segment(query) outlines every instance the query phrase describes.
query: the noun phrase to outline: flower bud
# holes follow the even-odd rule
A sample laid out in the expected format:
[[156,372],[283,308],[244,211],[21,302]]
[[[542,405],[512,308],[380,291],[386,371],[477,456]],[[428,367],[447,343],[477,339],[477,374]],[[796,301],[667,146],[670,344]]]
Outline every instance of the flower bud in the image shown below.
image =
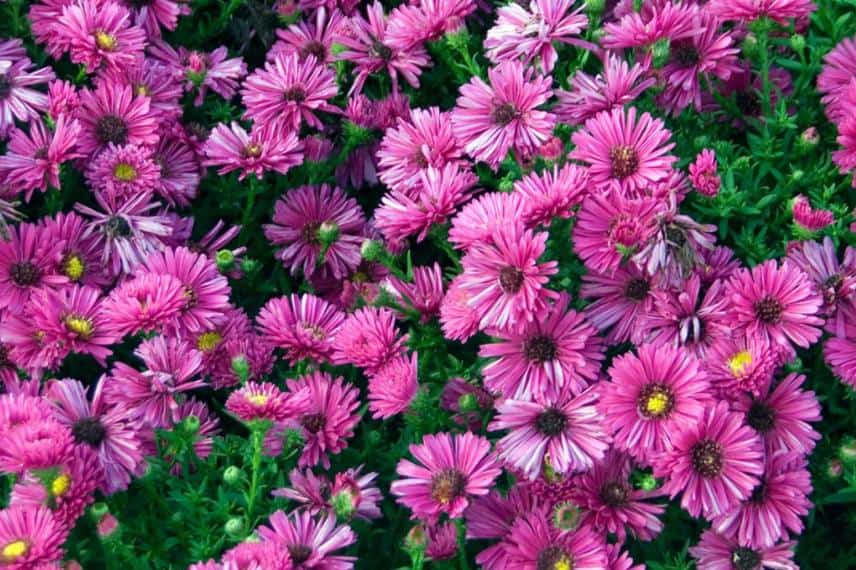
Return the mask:
[[224,526],[224,530],[227,535],[233,538],[239,539],[243,537],[244,533],[244,521],[238,517],[235,517],[228,519]]
[[473,393],[466,393],[461,395],[458,399],[458,404],[460,411],[465,412],[471,412],[478,411],[479,409],[478,401],[476,397]]
[[654,67],[658,69],[663,67],[670,60],[670,44],[668,38],[656,41],[652,49],[653,63]]
[[235,257],[232,251],[224,249],[225,250],[219,250],[216,254],[216,263],[218,270],[222,273],[226,273],[232,270],[235,264]]
[[827,464],[826,472],[828,477],[831,479],[836,479],[842,476],[843,470],[843,466],[842,462],[838,459],[832,458]]
[[367,261],[378,261],[382,256],[384,252],[384,248],[382,244],[375,240],[367,239],[362,242],[360,251],[362,258]]
[[346,521],[351,519],[356,508],[354,497],[352,493],[346,489],[338,492],[331,499],[331,504],[338,520],[341,521]]
[[323,246],[328,247],[338,239],[340,230],[338,225],[332,221],[326,221],[319,226],[318,233],[318,238]]
[[424,526],[419,524],[411,528],[411,529],[406,536],[405,541],[405,547],[410,550],[421,549],[425,547],[427,543],[427,535]]
[[575,504],[570,501],[565,501],[554,505],[552,520],[554,527],[562,531],[571,531],[576,529],[579,525],[581,518],[581,510]]
[[193,415],[189,415],[183,419],[182,422],[183,429],[189,434],[196,434],[198,431],[201,425],[199,417]]
[[851,464],[856,463],[856,440],[849,438],[839,447],[839,457],[844,463]]
[[243,477],[243,473],[239,467],[233,465],[228,467],[223,473],[223,478],[225,483],[233,486],[240,482]]
[[790,45],[793,50],[797,52],[801,52],[805,49],[806,45],[806,40],[804,36],[800,34],[795,34],[790,37]]
[[233,358],[231,362],[231,368],[242,384],[247,382],[249,375],[249,363],[244,355],[238,355]]

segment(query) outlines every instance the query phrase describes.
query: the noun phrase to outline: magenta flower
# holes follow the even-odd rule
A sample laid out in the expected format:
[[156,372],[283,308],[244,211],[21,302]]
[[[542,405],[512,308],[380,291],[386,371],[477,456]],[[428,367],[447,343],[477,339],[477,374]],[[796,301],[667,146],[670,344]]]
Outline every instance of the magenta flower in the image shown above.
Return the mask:
[[640,11],[630,10],[623,13],[619,21],[606,23],[603,28],[605,33],[602,43],[603,47],[610,49],[649,47],[659,41],[667,39],[672,43],[691,38],[700,32],[695,19],[698,9],[697,4],[670,1],[645,3]]
[[0,56],[0,85],[4,86],[0,94],[0,137],[5,137],[9,130],[15,126],[15,120],[29,122],[39,118],[39,113],[48,109],[49,101],[47,95],[33,88],[38,85],[46,83],[54,79],[54,73],[49,67],[32,70],[33,63],[21,54],[21,59],[10,60]]
[[[242,568],[255,569],[288,570],[293,568],[291,556],[288,549],[283,544],[276,542],[243,542],[224,553],[222,557],[222,565],[218,569]],[[194,566],[189,570],[194,570]]]
[[395,323],[395,315],[390,309],[367,306],[348,315],[336,334],[333,350],[333,362],[337,364],[351,364],[372,373],[394,358],[404,353],[408,335],[400,335]]
[[572,568],[576,570],[603,570],[606,566],[606,555],[605,542],[586,527],[567,532],[563,532],[551,525],[542,509],[537,509],[520,517],[513,525],[509,535],[503,543],[508,555],[508,567],[523,570],[541,570],[541,568]]
[[280,132],[273,128],[264,127],[254,128],[248,134],[236,121],[228,125],[218,124],[204,144],[203,151],[206,157],[203,161],[204,166],[219,166],[218,173],[222,175],[240,169],[241,173],[237,179],[242,180],[252,173],[257,179],[261,180],[265,172],[270,171],[285,174],[293,167],[303,163],[303,147],[295,131]]
[[319,64],[328,65],[333,62],[332,48],[339,29],[345,21],[342,14],[336,7],[329,11],[325,6],[321,6],[314,12],[314,19],[302,19],[284,29],[276,29],[278,40],[271,48],[267,54],[268,59],[273,59],[280,53],[287,55],[296,54],[303,60],[310,56],[314,56]]
[[690,179],[694,190],[707,197],[713,197],[718,193],[721,182],[719,175],[717,173],[717,164],[715,152],[710,149],[703,149],[697,156],[695,160],[689,167]]
[[816,9],[813,0],[711,0],[707,7],[711,14],[725,21],[734,20],[753,21],[765,17],[769,18],[786,26],[789,19],[798,19],[807,17]]
[[647,317],[653,311],[657,279],[647,276],[631,263],[625,267],[616,269],[612,275],[593,272],[583,274],[580,296],[594,301],[585,308],[585,313],[589,322],[602,331],[608,331],[606,339],[610,343],[619,343],[629,340],[632,333]]
[[63,555],[62,546],[70,530],[45,506],[19,506],[0,510],[0,560],[8,570],[23,570],[58,567]]
[[149,98],[143,95],[135,95],[130,86],[104,82],[94,90],[84,89],[80,92],[80,105],[75,116],[82,126],[78,147],[79,152],[87,156],[91,156],[111,143],[117,145],[133,144],[143,146],[151,146],[158,142],[156,114],[151,113]]
[[0,470],[19,476],[28,471],[44,470],[70,461],[74,451],[74,443],[71,432],[63,425],[52,419],[29,422],[14,426],[4,434],[4,445],[0,452]]
[[856,389],[856,330],[855,328],[849,338],[831,338],[827,340],[824,346],[824,356],[828,365],[835,375],[843,382]]
[[303,391],[291,394],[284,393],[276,386],[268,382],[261,383],[253,382],[247,382],[243,387],[231,393],[225,404],[225,408],[236,417],[244,422],[263,421],[277,421],[282,422],[303,414],[308,407],[307,392]]
[[151,193],[159,182],[160,174],[160,167],[153,161],[150,149],[129,145],[118,146],[110,143],[107,147],[100,151],[89,164],[85,175],[90,186],[94,191],[115,197],[120,200],[126,200],[137,195]]
[[417,47],[424,42],[438,40],[445,34],[455,32],[464,26],[466,17],[477,9],[477,0],[422,0],[417,4],[401,4],[392,10],[388,22],[385,37],[389,45],[395,48],[406,49]]
[[768,385],[781,360],[778,350],[759,338],[751,336],[736,335],[719,339],[706,352],[703,363],[714,389],[724,396],[732,398],[737,394],[748,392],[757,396]]
[[850,38],[844,39],[825,55],[823,68],[817,78],[817,90],[824,94],[821,100],[824,105],[827,117],[836,124],[842,123],[849,116],[850,108],[847,94],[851,86],[852,79],[856,73],[856,38]]
[[110,317],[110,323],[116,334],[123,336],[143,332],[161,332],[174,329],[176,321],[186,304],[185,287],[178,278],[167,274],[142,273],[131,279],[124,280],[112,290],[103,303],[104,310]]
[[810,232],[819,231],[833,224],[835,220],[834,213],[828,210],[818,209],[814,209],[807,198],[800,193],[792,202],[792,213],[795,223],[802,228]]
[[410,452],[420,464],[403,459],[399,462],[396,471],[402,478],[393,482],[390,489],[399,503],[411,509],[414,517],[435,520],[444,512],[451,518],[460,518],[473,497],[486,495],[501,471],[490,451],[490,443],[484,438],[467,432],[459,435],[451,435],[447,433],[431,434],[424,436],[421,444],[409,445]]
[[327,570],[348,570],[353,568],[354,557],[334,554],[334,552],[348,546],[356,541],[356,536],[348,525],[337,525],[335,516],[331,514],[317,518],[305,511],[286,515],[280,510],[270,516],[268,526],[259,527],[258,532],[263,542],[272,542],[286,549],[289,553],[294,568],[307,569],[317,568]]
[[261,333],[276,346],[284,350],[286,359],[293,364],[307,358],[319,363],[330,361],[334,348],[333,344],[335,336],[345,319],[345,315],[334,306],[313,295],[305,294],[272,299],[262,308],[256,320]]
[[700,542],[696,546],[689,548],[689,552],[696,561],[698,570],[729,570],[735,567],[791,570],[798,570],[799,566],[793,561],[795,542],[783,542],[768,548],[761,548],[755,549],[724,537],[709,529],[703,532]]
[[180,0],[149,0],[140,6],[132,0],[121,0],[130,9],[134,23],[145,30],[149,38],[158,38],[161,34],[161,27],[171,31],[176,29],[179,15],[190,15],[191,9]]
[[530,227],[540,224],[549,226],[552,219],[556,217],[567,219],[574,215],[574,208],[581,203],[586,193],[588,185],[588,176],[586,170],[578,166],[569,164],[560,168],[556,165],[550,170],[546,170],[539,174],[535,173],[530,174],[514,183],[514,192],[520,195],[523,206],[525,223]]
[[495,170],[511,149],[525,153],[533,153],[551,137],[556,119],[550,112],[536,109],[547,101],[552,94],[550,78],[537,75],[531,68],[526,69],[517,61],[508,61],[488,70],[489,84],[476,76],[461,88],[456,107],[452,113],[452,122],[455,135],[461,142],[466,152],[476,160],[484,161]]
[[63,8],[62,15],[57,21],[60,27],[58,31],[59,41],[67,46],[72,62],[84,65],[90,73],[102,66],[118,69],[135,65],[142,58],[146,42],[146,34],[144,30],[132,24],[130,12],[122,5],[111,0],[106,1],[94,0],[79,0]]
[[403,355],[394,357],[370,374],[368,385],[368,392],[369,408],[373,413],[372,417],[376,419],[387,419],[402,412],[406,411],[417,394],[418,386],[417,378],[418,374],[418,354],[414,352],[408,357]]
[[46,240],[47,232],[43,227],[23,223],[9,228],[9,239],[0,239],[0,307],[15,313],[21,313],[33,292],[40,287],[48,287],[55,288],[68,282],[65,276],[55,272],[56,266],[62,247],[62,242],[50,242]]
[[462,277],[460,275],[451,282],[448,290],[442,301],[440,309],[440,321],[445,338],[465,342],[479,331],[480,315],[469,303],[472,296],[461,287]]
[[393,275],[388,276],[381,284],[383,291],[393,296],[402,307],[411,308],[420,313],[422,322],[426,322],[439,313],[441,304],[444,298],[444,285],[441,265],[435,262],[432,266],[425,266],[413,267],[413,282],[405,282]]
[[454,218],[449,233],[449,240],[453,247],[466,250],[477,243],[494,243],[493,235],[498,234],[512,226],[521,231],[525,228],[522,220],[525,207],[520,193],[488,192],[468,202]]

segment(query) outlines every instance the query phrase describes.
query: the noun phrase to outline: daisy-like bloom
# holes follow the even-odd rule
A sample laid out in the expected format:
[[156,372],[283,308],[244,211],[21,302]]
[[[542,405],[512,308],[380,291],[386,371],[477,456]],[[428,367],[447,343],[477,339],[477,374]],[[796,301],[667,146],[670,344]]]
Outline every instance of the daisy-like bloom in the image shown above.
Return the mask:
[[38,389],[34,393],[14,392],[4,392],[0,397],[0,435],[5,437],[13,430],[25,424],[38,423],[51,420],[52,416],[52,409],[47,401],[39,396]]
[[606,555],[605,542],[586,526],[572,531],[564,532],[551,525],[543,508],[536,510],[518,518],[511,528],[510,533],[503,543],[508,559],[508,567],[523,570],[562,570],[566,569],[581,570],[603,570],[606,566]]
[[37,470],[46,469],[70,461],[74,450],[74,443],[70,431],[64,426],[54,420],[50,419],[18,425],[4,434],[4,445],[0,452],[0,471],[17,475],[21,475],[28,470]]
[[715,152],[711,149],[703,149],[696,157],[695,161],[689,166],[690,179],[693,189],[703,195],[709,197],[713,197],[718,193],[721,182],[719,175],[717,173],[717,162]]
[[328,65],[333,62],[332,50],[335,37],[344,20],[341,12],[335,8],[329,10],[324,5],[316,10],[312,19],[300,19],[296,23],[289,25],[287,29],[277,29],[276,33],[278,40],[271,48],[267,55],[268,59],[273,59],[279,54],[290,55],[295,53],[303,60],[310,56],[314,56],[319,64]]
[[415,234],[419,242],[423,241],[434,224],[443,223],[455,212],[460,205],[469,199],[471,190],[478,178],[470,171],[461,171],[456,164],[448,164],[441,170],[430,167],[419,173],[420,182],[413,192],[394,190],[385,195],[380,206],[376,209],[374,219],[376,228],[391,242],[400,242]]
[[243,542],[224,553],[222,557],[222,570],[236,569],[257,570],[290,570],[294,568],[291,556],[285,546],[277,542]]
[[689,38],[671,42],[669,47],[670,59],[660,71],[666,83],[665,89],[657,98],[658,102],[668,112],[675,115],[691,104],[697,111],[702,109],[702,82],[709,85],[715,78],[727,80],[733,72],[739,71],[737,64],[738,47],[733,47],[734,38],[731,32],[719,32],[717,20],[707,10],[696,10],[695,23],[700,32]]
[[345,319],[345,315],[333,305],[313,295],[308,294],[298,295],[287,296],[269,300],[261,310],[256,320],[261,333],[276,346],[284,350],[286,360],[293,365],[304,359],[309,359],[319,363],[330,361],[333,351],[333,343],[337,332]]
[[434,41],[440,39],[444,34],[456,32],[464,26],[465,18],[477,9],[477,2],[473,0],[421,0],[418,4],[402,4],[393,9],[388,20],[385,37],[389,44],[395,48],[408,49],[418,46],[427,41]]
[[351,364],[372,373],[397,356],[403,354],[409,335],[401,336],[395,325],[395,314],[390,309],[367,306],[348,315],[336,334],[333,350],[333,362],[337,364]]
[[568,164],[560,168],[556,165],[550,170],[546,170],[541,173],[532,173],[515,182],[513,191],[521,196],[524,212],[524,219],[526,224],[531,227],[539,224],[548,225],[554,217],[569,218],[573,216],[573,208],[582,202],[588,183],[588,178],[586,170],[576,165]]
[[226,409],[242,421],[249,422],[260,420],[267,421],[285,421],[298,415],[302,415],[308,406],[307,395],[306,391],[289,394],[284,393],[276,386],[268,382],[261,383],[253,382],[247,382],[242,388],[231,393],[225,404]]
[[444,296],[444,289],[442,269],[436,261],[433,266],[421,266],[413,268],[413,283],[405,282],[393,275],[388,276],[381,285],[382,289],[387,293],[393,296],[400,305],[414,309],[420,313],[422,322],[426,322],[439,313]]
[[522,220],[525,207],[520,193],[490,192],[482,195],[466,204],[454,218],[449,233],[449,242],[457,249],[468,249],[476,243],[493,243],[493,235],[511,226],[523,231],[524,227]]
[[612,345],[630,340],[631,335],[654,309],[654,293],[658,288],[658,279],[645,274],[632,263],[615,270],[612,274],[606,274],[595,271],[583,274],[579,297],[594,300],[584,310],[589,322],[602,331],[608,331],[606,341]]
[[557,90],[558,104],[552,109],[559,120],[574,125],[582,124],[602,111],[609,111],[632,102],[647,89],[656,83],[656,78],[647,77],[647,67],[638,62],[631,66],[620,56],[610,53],[605,56],[603,72],[593,77],[579,69],[570,80],[568,91]]
[[174,328],[175,323],[186,303],[184,284],[177,278],[171,275],[161,275],[145,273],[132,278],[125,280],[112,290],[103,303],[104,312],[109,315],[111,326],[118,335],[124,336],[130,334],[160,332]]
[[87,156],[93,155],[111,143],[117,145],[133,144],[143,146],[150,146],[156,144],[158,140],[157,130],[158,126],[156,115],[150,112],[150,99],[144,95],[135,95],[130,86],[111,83],[103,83],[94,90],[84,89],[80,91],[80,105],[75,116],[81,124],[81,131],[78,143],[78,151]]
[[824,357],[827,364],[836,376],[843,382],[856,389],[856,327],[853,327],[848,338],[829,338],[824,345]]
[[618,544],[606,544],[607,558],[607,570],[645,570],[646,567],[643,564],[635,565],[633,560],[627,552],[622,550],[622,545]]
[[369,520],[382,517],[378,505],[382,498],[380,490],[373,484],[378,474],[373,472],[362,475],[362,465],[337,474],[332,482],[325,475],[317,476],[307,469],[302,472],[296,469],[292,470],[289,476],[291,487],[274,490],[271,494],[277,497],[283,497],[299,503],[307,510],[314,515],[320,512],[335,512],[333,501],[343,501],[350,504],[353,517]]
[[810,232],[822,230],[835,222],[834,213],[828,210],[818,209],[814,209],[811,205],[808,199],[804,195],[800,194],[793,200],[791,208],[794,221],[800,227]]
[[202,164],[206,166],[219,166],[218,173],[222,175],[240,169],[239,181],[252,174],[261,180],[265,172],[270,171],[285,174],[293,167],[299,165],[303,160],[303,147],[295,131],[289,130],[284,132],[273,127],[255,127],[248,133],[237,123],[233,121],[230,125],[218,124],[213,130],[204,145],[203,151],[206,157]]
[[356,542],[356,536],[348,525],[337,525],[336,518],[333,514],[317,518],[305,511],[292,513],[287,515],[280,510],[271,515],[267,526],[259,526],[258,533],[263,542],[272,542],[286,549],[289,553],[294,570],[322,569],[327,570],[348,570],[353,568],[355,557],[333,554],[338,550],[342,549]]
[[656,345],[669,345],[677,348],[684,347],[700,359],[704,359],[711,346],[721,339],[731,337],[731,327],[728,318],[728,303],[724,293],[724,285],[722,281],[715,281],[701,296],[702,285],[698,275],[692,275],[684,283],[682,291],[662,291],[655,294],[654,310],[643,319],[633,336],[636,344],[649,343]]
[[0,563],[9,570],[24,570],[42,568],[58,568],[63,554],[62,546],[70,530],[45,506],[18,506],[0,510]]
[[798,570],[799,566],[793,561],[795,542],[783,542],[768,548],[753,548],[724,537],[712,530],[705,530],[699,543],[695,546],[689,548],[689,552],[696,561],[698,570]]
[[191,13],[190,7],[183,4],[181,0],[147,0],[141,5],[133,0],[121,0],[131,12],[134,23],[144,29],[149,38],[156,38],[161,36],[161,27],[171,31],[176,29],[179,15],[187,15]]
[[79,381],[70,379],[50,382],[46,394],[55,407],[54,417],[62,424],[68,426],[76,444],[92,449],[96,453],[103,473],[102,490],[108,494],[127,488],[132,476],[140,476],[145,469],[144,458],[141,450],[144,433],[125,409],[108,405],[104,398],[104,385],[109,381],[102,377],[96,385],[90,402],[87,397],[86,390]]
[[73,83],[59,79],[50,82],[48,86],[48,114],[54,121],[58,121],[60,116],[65,115],[69,117],[75,116],[79,103],[79,96],[76,88]]
[[133,145],[118,146],[110,143],[107,147],[100,151],[89,164],[86,171],[86,178],[89,185],[94,191],[116,196],[119,200],[129,198],[139,194],[144,194],[152,192],[158,183],[160,176],[160,168],[152,159],[150,150]]
[[535,401],[506,399],[496,408],[498,413],[487,429],[493,431],[510,430],[497,444],[497,453],[499,458],[518,469],[532,481],[537,477],[545,464],[558,473],[566,474],[588,470],[598,461],[602,459],[609,446],[609,439],[604,430],[602,417],[595,406],[597,396],[595,391],[589,390],[575,397],[567,389],[554,398],[536,397]]
[[[832,153],[833,162],[839,167],[841,174],[846,175],[852,172],[856,169],[856,117],[851,116],[844,120],[838,127],[839,134],[836,140],[842,148]],[[856,177],[853,183],[856,186]],[[852,89],[856,92],[856,86]]]
[[337,56],[340,60],[350,61],[355,64],[356,77],[348,95],[361,91],[368,77],[385,69],[390,77],[394,91],[398,90],[400,76],[414,88],[418,88],[421,69],[429,64],[429,59],[423,45],[416,43],[407,46],[393,45],[386,38],[387,25],[383,5],[377,1],[366,7],[366,19],[359,15],[352,16],[346,25],[341,27],[335,41],[347,48]]
[[727,294],[731,302],[734,326],[749,336],[754,336],[785,347],[791,344],[804,348],[817,341],[821,334],[822,319],[817,316],[824,301],[812,285],[808,276],[793,263],[786,260],[779,266],[775,260],[769,260],[751,269],[741,269],[728,281]]
[[610,533],[615,534],[623,542],[629,534],[641,540],[652,540],[662,531],[663,524],[659,517],[665,512],[665,505],[646,501],[657,494],[653,492],[634,488],[631,479],[632,463],[629,456],[619,451],[612,450],[589,471],[578,477],[575,482],[574,500],[583,510],[580,523],[605,536]]
[[366,218],[356,200],[346,195],[340,188],[323,184],[319,186],[307,185],[291,190],[275,204],[273,223],[263,225],[265,236],[273,245],[282,246],[274,255],[295,275],[301,270],[305,277],[310,277],[318,273],[342,279],[359,266],[361,260],[360,249],[366,224]]
[[45,241],[48,235],[44,227],[23,223],[8,228],[8,239],[0,239],[0,308],[16,313],[22,312],[32,293],[39,287],[55,288],[68,282],[66,277],[55,272],[55,264],[62,248],[62,243]]
[[748,392],[757,396],[771,381],[779,362],[776,348],[753,336],[735,335],[719,339],[707,350],[703,361],[704,367],[715,390],[725,397],[732,399],[736,395]]
[[11,60],[4,58],[0,58],[0,111],[0,137],[5,137],[10,128],[14,127],[16,119],[22,122],[29,122],[39,118],[39,113],[48,109],[49,101],[47,95],[33,88],[54,79],[54,72],[48,67],[32,70],[32,63],[27,57],[22,59]]
[[191,146],[179,136],[164,134],[152,152],[152,159],[159,168],[159,178],[155,186],[156,193],[172,206],[189,206],[191,201],[196,197],[200,179],[200,166],[198,156]]
[[392,189],[406,192],[420,181],[420,173],[431,167],[441,170],[448,164],[454,164],[463,168],[465,164],[460,146],[453,133],[449,113],[442,112],[436,106],[425,109],[412,109],[407,119],[400,119],[396,127],[388,129],[385,133],[378,151],[378,176],[383,183]]
[[658,477],[669,477],[662,490],[673,498],[682,492],[681,506],[693,516],[703,515],[707,519],[726,513],[738,503],[750,496],[763,472],[763,446],[757,434],[748,426],[743,423],[743,415],[729,410],[728,402],[720,401],[715,406],[707,406],[700,421],[698,415],[678,426],[672,436],[673,447],[654,457],[654,475]]
[[246,65],[241,57],[229,58],[227,49],[224,45],[209,53],[189,50],[180,46],[176,52],[167,42],[152,39],[148,51],[151,56],[172,68],[177,75],[185,78],[185,90],[190,91],[197,87],[198,91],[193,105],[201,106],[209,88],[226,100],[231,100],[237,91],[240,79],[246,75]]
[[178,326],[180,330],[193,332],[212,328],[224,318],[224,312],[229,306],[229,294],[230,290],[227,278],[219,273],[216,266],[207,256],[195,253],[184,247],[166,249],[149,255],[144,262],[144,268],[141,273],[160,275],[172,275],[182,282],[184,289],[185,302],[178,319]]
[[684,424],[694,424],[710,403],[707,380],[696,359],[685,351],[663,346],[642,345],[637,349],[638,355],[628,353],[615,358],[608,372],[609,381],[601,384],[599,405],[607,426],[614,435],[615,448],[626,452],[639,461],[646,462],[654,459],[671,448]]
[[590,179],[594,184],[617,189],[625,193],[638,191],[664,180],[671,174],[671,169],[677,158],[669,153],[675,145],[670,141],[671,135],[660,119],[654,119],[646,112],[637,118],[637,108],[631,107],[626,112],[622,107],[600,113],[585,123],[584,127],[573,134],[572,141],[575,147],[569,156],[588,164]]
[[733,403],[734,410],[744,414],[746,423],[763,438],[769,456],[790,451],[798,451],[807,455],[811,453],[821,435],[811,427],[810,422],[818,422],[821,418],[821,408],[814,392],[801,389],[806,377],[792,372],[773,387],[769,383],[759,396],[743,395]]
[[245,117],[257,123],[279,125],[284,129],[298,130],[303,120],[310,126],[321,129],[322,124],[315,114],[320,111],[335,113],[341,111],[329,102],[338,92],[334,71],[318,62],[314,56],[309,56],[302,60],[297,54],[279,54],[273,60],[266,63],[263,69],[258,69],[243,82],[242,99],[246,108]]
[[597,336],[597,329],[576,312],[567,308],[571,298],[565,293],[561,293],[556,303],[544,310],[544,314],[529,323],[520,330],[491,331],[497,342],[483,344],[479,353],[480,357],[498,358],[483,368],[484,382],[486,388],[493,392],[498,392],[509,398],[522,399],[540,396],[556,397],[563,389],[577,395],[596,379],[604,356],[602,344]]
[[156,427],[171,427],[172,412],[178,405],[178,398],[181,393],[204,386],[206,382],[198,377],[202,367],[202,356],[200,352],[192,348],[185,342],[172,337],[157,336],[142,342],[134,354],[143,361],[148,369],[142,373],[122,362],[116,362],[104,390],[105,400],[112,405],[125,407],[132,414]]
[[328,470],[330,466],[329,455],[338,454],[347,447],[347,439],[353,436],[353,430],[361,417],[356,412],[359,405],[359,390],[339,377],[334,378],[325,373],[317,371],[294,380],[287,380],[289,393],[295,394],[308,389],[310,402],[310,407],[297,421],[306,441],[298,465],[302,467],[312,467],[320,463]]
[[736,258],[733,251],[729,248],[724,246],[717,246],[713,248],[702,252],[704,262],[702,266],[696,266],[694,269],[695,273],[700,276],[703,284],[708,285],[719,279],[727,281],[742,265],[739,259]]
[[574,9],[574,0],[531,0],[528,10],[519,4],[514,3],[498,8],[496,24],[488,31],[484,44],[487,57],[494,63],[520,59],[527,64],[537,59],[542,69],[548,73],[552,71],[558,59],[558,53],[553,45],[554,41],[572,44],[582,48],[588,44],[576,38],[587,27],[588,19],[583,12],[585,6],[581,5]]
[[824,105],[827,117],[836,124],[840,124],[850,113],[850,107],[847,95],[856,72],[856,37],[842,39],[829,53],[824,56],[824,65],[817,79],[817,90],[824,94],[821,100]]
[[495,170],[512,148],[517,152],[533,153],[551,137],[556,121],[555,115],[539,109],[552,95],[551,79],[537,74],[532,68],[525,68],[518,61],[506,61],[488,70],[489,84],[477,76],[461,87],[456,106],[452,113],[454,133],[470,156],[477,160],[485,162]]
[[454,559],[458,552],[457,533],[457,527],[453,522],[449,521],[448,522],[439,524],[429,525],[424,530],[427,540],[425,547],[425,553],[428,558],[435,561]]
[[491,454],[489,440],[466,431],[462,434],[451,435],[446,433],[424,435],[421,444],[409,445],[410,452],[420,465],[403,458],[395,469],[402,478],[393,482],[390,489],[399,503],[411,509],[413,517],[434,521],[444,512],[451,518],[460,518],[473,497],[486,495],[502,471]]
[[452,281],[440,307],[440,322],[445,338],[465,342],[479,331],[480,314],[469,304],[472,295],[461,287],[462,276],[459,275]]
[[533,320],[546,307],[549,301],[558,299],[559,294],[545,287],[550,277],[558,271],[557,261],[538,262],[538,258],[545,252],[547,232],[534,233],[529,230],[522,232],[513,227],[494,233],[493,244],[479,243],[470,248],[462,261],[464,271],[459,285],[469,296],[468,305],[478,312],[480,328],[494,327],[498,329],[520,329]]
[[115,69],[119,69],[137,64],[142,59],[146,41],[146,34],[144,30],[132,24],[130,12],[122,5],[111,0],[80,0],[67,6],[63,10],[62,17],[57,20],[59,41],[67,45],[72,63],[83,64],[90,74],[103,65]]
[[699,32],[695,18],[699,7],[694,4],[668,1],[670,2],[654,2],[645,4],[642,10],[629,10],[621,16],[620,21],[604,24],[605,35],[601,43],[603,47],[610,49],[649,47],[659,41],[667,39],[673,42],[691,38]]
[[787,25],[789,19],[799,19],[807,17],[816,9],[813,0],[711,0],[707,6],[707,10],[713,15],[724,21],[740,20],[745,21],[752,21],[767,17],[783,25]]
[[799,536],[803,529],[801,518],[808,514],[812,504],[808,497],[812,492],[811,477],[806,467],[806,459],[797,452],[767,456],[764,474],[748,499],[740,504],[728,513],[714,519],[712,527],[716,532],[724,536],[736,538],[739,543],[755,548],[768,548],[773,546],[780,540],[788,540],[788,530]]
[[24,201],[29,201],[35,189],[44,192],[49,188],[60,188],[59,172],[62,163],[81,157],[75,148],[80,130],[79,122],[60,115],[52,131],[47,129],[40,119],[34,120],[30,123],[29,134],[17,128],[11,131],[6,154],[0,157],[0,171],[6,178],[5,183],[18,192],[24,191]]
[[398,356],[393,358],[372,373],[369,378],[368,387],[369,408],[373,413],[373,419],[385,419],[406,411],[416,395],[418,388],[417,378],[418,370],[418,354],[414,352],[409,356]]
[[582,259],[588,269],[609,274],[617,270],[628,255],[643,250],[647,242],[657,231],[657,214],[662,205],[658,200],[651,198],[626,199],[620,192],[614,190],[601,194],[591,194],[582,202],[573,231],[573,249]]

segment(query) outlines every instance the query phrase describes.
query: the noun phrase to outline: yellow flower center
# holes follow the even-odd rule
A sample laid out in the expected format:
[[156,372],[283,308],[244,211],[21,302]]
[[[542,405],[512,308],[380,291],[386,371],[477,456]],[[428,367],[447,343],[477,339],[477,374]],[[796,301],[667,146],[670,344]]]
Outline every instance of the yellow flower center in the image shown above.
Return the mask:
[[264,394],[255,394],[248,397],[247,400],[254,405],[259,407],[264,405],[269,401],[269,396]]
[[752,354],[748,351],[744,350],[737,353],[731,358],[729,359],[727,363],[732,373],[735,377],[739,377],[747,372],[753,361]]
[[102,31],[97,31],[94,35],[95,40],[98,47],[103,50],[111,51],[115,50],[118,44],[118,41],[116,37],[112,35]]
[[663,414],[667,409],[670,402],[668,394],[658,391],[654,391],[648,398],[645,404],[646,411],[653,416],[658,416]]
[[573,570],[573,564],[570,558],[565,556],[554,563],[554,570]]
[[27,555],[29,551],[29,543],[24,540],[16,540],[4,546],[0,554],[0,561],[5,562],[13,562]]
[[85,274],[85,264],[83,260],[80,256],[72,254],[63,262],[63,272],[70,280],[77,281]]
[[62,496],[68,492],[71,486],[71,477],[66,474],[62,474],[55,478],[51,484],[51,492],[53,496],[57,497]]
[[263,150],[261,145],[254,143],[250,143],[245,149],[245,156],[248,158],[257,158],[261,156]]
[[197,346],[200,351],[209,352],[213,351],[223,340],[222,336],[217,331],[209,331],[200,335],[197,341]]
[[151,93],[151,91],[147,85],[143,84],[139,84],[134,87],[134,91],[135,95],[142,96],[149,96]]
[[91,320],[81,316],[73,315],[69,315],[63,320],[68,329],[84,339],[90,338],[94,331],[94,327]]
[[137,172],[135,168],[131,165],[127,163],[120,163],[115,166],[114,172],[114,177],[119,180],[125,182],[129,182],[135,180],[137,176]]

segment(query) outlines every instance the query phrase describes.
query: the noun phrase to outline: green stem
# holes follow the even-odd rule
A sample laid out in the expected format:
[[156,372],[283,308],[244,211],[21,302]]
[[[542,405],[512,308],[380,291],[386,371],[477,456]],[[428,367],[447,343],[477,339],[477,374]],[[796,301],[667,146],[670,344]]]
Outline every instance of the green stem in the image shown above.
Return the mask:
[[772,114],[771,86],[770,75],[769,38],[769,26],[764,25],[760,31],[758,41],[758,47],[760,54],[760,61],[762,85],[762,101],[763,117],[770,117]]
[[424,550],[425,549],[421,548],[411,550],[411,570],[422,570],[424,563]]
[[462,519],[456,519],[457,532],[458,554],[459,566],[460,570],[469,570],[466,552],[466,530],[465,525]]
[[257,180],[251,177],[249,180],[249,188],[246,202],[242,218],[242,228],[246,228],[252,216],[251,216],[255,201],[257,190]]
[[265,430],[258,427],[254,427],[251,436],[252,449],[251,470],[251,481],[247,496],[247,509],[246,513],[247,523],[247,528],[252,528],[255,505],[259,489],[259,482],[262,452]]

